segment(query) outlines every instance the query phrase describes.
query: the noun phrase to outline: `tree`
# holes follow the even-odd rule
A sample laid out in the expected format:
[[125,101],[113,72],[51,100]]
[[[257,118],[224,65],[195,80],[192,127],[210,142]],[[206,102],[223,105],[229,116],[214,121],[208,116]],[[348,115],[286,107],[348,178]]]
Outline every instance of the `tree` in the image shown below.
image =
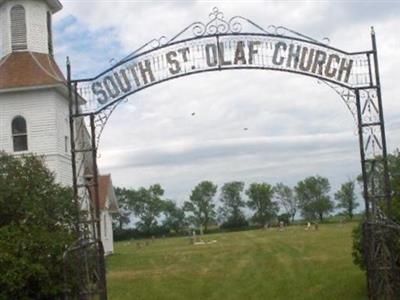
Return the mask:
[[[79,210],[74,204],[71,190],[56,184],[54,176],[45,166],[41,158],[30,156],[25,156],[17,158],[0,153],[0,288],[0,299],[60,299],[64,289],[63,264],[63,253],[78,237],[74,230]],[[67,287],[74,289],[73,282],[68,282]]]
[[272,186],[267,183],[252,183],[246,191],[246,195],[250,198],[247,204],[250,209],[255,210],[255,212],[252,218],[254,222],[262,226],[264,226],[270,221],[275,218],[279,210],[277,203],[272,201],[274,193]]
[[175,233],[179,233],[183,231],[183,230],[186,226],[185,214],[183,209],[177,206],[177,205],[174,201],[170,200],[166,200],[163,204],[163,211],[165,218],[163,222],[163,225],[170,231],[174,231]]
[[203,181],[198,184],[192,191],[189,201],[185,201],[184,206],[184,211],[191,213],[191,218],[193,222],[196,226],[200,226],[204,227],[204,230],[207,231],[209,223],[215,218],[215,205],[213,199],[217,191],[217,185],[215,185],[210,181]]
[[[392,206],[390,212],[387,211],[386,206],[386,201],[382,196],[377,203],[381,210],[388,215],[390,214],[393,220],[400,224],[400,152],[398,148],[392,154],[388,154],[387,158],[389,173],[389,177],[392,193]],[[374,184],[373,188],[376,195],[384,195],[385,193],[384,185],[383,164],[383,159],[380,155],[374,158],[376,161],[374,171],[376,180],[374,180]],[[357,179],[362,186],[363,180],[362,175],[359,175]],[[371,183],[368,188],[372,189]],[[371,194],[371,190],[369,191]]]
[[342,184],[340,190],[335,193],[335,199],[339,202],[337,206],[339,208],[343,208],[346,215],[347,213],[348,217],[352,220],[354,211],[359,205],[360,204],[356,202],[356,197],[354,189],[355,187],[354,181],[349,181]]
[[124,225],[126,225],[130,223],[130,218],[131,212],[129,208],[128,190],[124,188],[115,187],[115,193],[118,203],[119,210],[118,214],[114,214],[112,215],[113,221],[113,226],[114,228],[118,228],[119,230],[123,230]]
[[393,194],[392,201],[392,216],[395,221],[399,224],[400,224],[400,153],[399,149],[396,149],[393,154],[389,154],[388,157],[388,162],[390,177],[391,186]]
[[146,233],[151,233],[153,229],[157,226],[157,219],[160,215],[162,211],[163,207],[163,202],[160,197],[165,193],[160,184],[156,184],[151,186],[147,189],[142,187],[137,190],[131,189],[127,191],[127,195],[129,204],[129,207],[140,220],[136,223],[138,228],[142,231]]
[[235,181],[233,182],[229,182],[224,184],[221,189],[221,193],[220,200],[223,206],[220,209],[220,213],[224,221],[222,227],[229,228],[238,228],[243,227],[248,225],[244,215],[240,208],[245,207],[245,201],[242,199],[241,194],[244,189],[244,182]]
[[297,205],[298,207],[297,199],[294,195],[292,189],[282,183],[277,183],[274,187],[274,196],[277,202],[281,204],[281,206],[285,209],[286,213],[290,215],[291,220],[293,223],[297,210]]
[[[392,154],[388,154],[388,166],[389,170],[390,180],[392,191],[392,203],[391,216],[395,222],[400,223],[400,152],[398,148]],[[353,255],[354,263],[360,267],[360,268],[365,269],[365,259],[363,251],[362,230],[362,221],[353,231]],[[382,179],[375,182],[376,186],[375,187],[377,194],[384,194],[383,181],[383,172],[382,163],[377,163],[378,167],[376,171],[378,171],[377,178]],[[398,253],[400,252],[400,242],[397,243],[397,249],[393,252]],[[362,182],[362,177],[361,175],[357,178],[360,183]],[[377,162],[379,162],[380,157],[377,157]],[[397,237],[394,237],[399,241],[398,235]],[[384,208],[385,204],[381,207]]]
[[298,182],[297,186],[295,188],[296,196],[303,216],[307,219],[313,220],[318,219],[322,222],[324,216],[333,210],[333,203],[330,199],[330,197],[328,194],[331,188],[328,179],[320,176],[311,176],[313,177],[308,177],[302,181]]
[[281,214],[277,216],[278,222],[282,222],[287,225],[290,223],[290,220],[292,216],[291,215],[287,213],[282,213],[284,214]]
[[[400,152],[398,148],[392,154],[388,154],[387,159],[388,163],[389,175],[392,192],[392,208],[390,213],[392,217],[396,222],[400,224]],[[375,184],[376,194],[384,194],[383,173],[382,163],[377,163],[377,170],[376,168],[377,173],[376,177],[380,179]],[[360,176],[358,181],[362,181],[362,177]],[[378,157],[377,160],[382,159],[381,157]],[[380,207],[384,210],[384,206]]]

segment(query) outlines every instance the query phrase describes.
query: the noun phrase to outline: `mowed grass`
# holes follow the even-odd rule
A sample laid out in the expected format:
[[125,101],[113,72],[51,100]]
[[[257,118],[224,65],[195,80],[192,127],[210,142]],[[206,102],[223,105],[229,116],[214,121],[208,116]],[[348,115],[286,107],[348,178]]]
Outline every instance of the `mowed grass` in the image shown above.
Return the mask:
[[107,258],[108,272],[108,290],[110,299],[186,299],[190,300],[201,299],[283,299],[288,300],[297,299],[348,300],[366,299],[365,277],[362,271],[352,263],[351,248],[352,242],[351,233],[354,223],[341,227],[336,224],[319,226],[319,231],[305,231],[304,227],[294,226],[280,232],[275,229],[205,235],[204,240],[217,240],[215,244],[201,245],[190,245],[187,237],[158,239],[143,248],[137,248],[137,241],[115,243],[115,254]]

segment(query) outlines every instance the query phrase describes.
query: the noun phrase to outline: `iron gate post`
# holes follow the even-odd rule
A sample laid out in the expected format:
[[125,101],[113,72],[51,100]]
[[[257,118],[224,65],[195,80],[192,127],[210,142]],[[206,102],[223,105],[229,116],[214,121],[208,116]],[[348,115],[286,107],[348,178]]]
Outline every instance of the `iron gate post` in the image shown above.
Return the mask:
[[[370,81],[369,87],[355,89],[359,140],[365,205],[366,211],[366,219],[363,224],[361,242],[366,271],[368,294],[369,299],[374,300],[382,299],[391,300],[399,299],[400,295],[399,283],[400,279],[396,241],[399,237],[399,227],[391,219],[391,190],[389,173],[384,119],[378,61],[375,32],[371,29],[372,50],[368,55],[368,65]],[[370,54],[373,58],[373,64],[371,64]]]
[[[98,295],[100,300],[107,300],[107,290],[105,264],[104,250],[101,238],[99,188],[99,175],[97,161],[96,128],[94,120],[95,114],[90,115],[90,133],[91,137],[90,142],[85,135],[86,131],[85,118],[79,114],[80,97],[78,90],[77,83],[71,80],[71,65],[69,59],[67,59],[67,81],[69,105],[69,116],[71,161],[72,177],[73,199],[78,213],[75,225],[78,240],[64,254],[64,277],[66,289],[65,290],[64,299],[77,298],[86,300]],[[97,288],[93,289],[91,285],[93,278],[92,270],[88,268],[88,259],[92,259],[90,255],[95,250],[95,270],[99,277],[96,282]],[[76,276],[76,280],[80,283],[79,291],[74,291],[73,295],[67,289],[68,276]],[[71,265],[71,261],[68,261],[69,255],[76,258],[75,265],[76,273],[67,274],[69,265]],[[84,166],[88,155],[91,155],[92,174],[86,174]],[[81,211],[83,209],[88,209],[88,215],[84,216]],[[91,177],[91,182],[86,181]]]
[[107,300],[107,293],[106,274],[105,265],[104,250],[101,238],[100,210],[99,187],[99,178],[97,160],[96,130],[95,123],[95,115],[91,113],[90,117],[91,137],[92,156],[93,172],[93,188],[94,192],[95,212],[95,218],[96,230],[95,235],[96,241],[98,245],[98,255],[97,253],[98,261],[98,267],[99,271],[100,279],[98,283],[100,292],[100,300]]
[[371,35],[373,54],[376,87],[377,99],[378,104],[379,108],[379,117],[381,134],[382,146],[383,171],[384,181],[384,189],[386,204],[387,211],[386,212],[390,219],[392,213],[391,210],[391,187],[389,173],[387,157],[387,148],[384,118],[382,100],[381,87],[380,78],[379,67],[375,32],[373,26],[371,29]]
[[370,217],[370,209],[369,196],[368,189],[367,176],[365,160],[364,141],[363,133],[362,120],[361,106],[360,99],[360,93],[358,89],[355,90],[357,113],[357,120],[358,132],[359,140],[360,154],[361,164],[363,183],[363,194],[365,203],[366,215],[367,219],[371,218]]
[[[72,93],[71,70],[71,66],[69,58],[67,58],[67,77],[68,93],[69,115],[70,137],[70,147],[72,174],[73,196],[73,200],[75,204],[78,213],[80,209],[79,204],[78,198],[77,177],[76,163],[75,142],[75,130],[73,112],[74,103]],[[79,214],[75,230],[79,233]]]

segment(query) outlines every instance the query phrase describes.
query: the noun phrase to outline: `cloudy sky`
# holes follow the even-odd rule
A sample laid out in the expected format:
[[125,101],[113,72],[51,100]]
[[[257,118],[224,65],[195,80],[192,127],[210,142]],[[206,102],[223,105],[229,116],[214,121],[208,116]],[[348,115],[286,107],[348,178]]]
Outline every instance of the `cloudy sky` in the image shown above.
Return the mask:
[[[102,136],[99,162],[102,173],[112,173],[114,185],[126,187],[146,186],[158,182],[165,188],[166,196],[181,202],[187,198],[192,188],[201,180],[211,180],[220,185],[230,180],[241,180],[247,183],[264,181],[272,184],[283,182],[291,186],[307,176],[318,174],[329,178],[333,192],[346,180],[355,178],[360,172],[359,150],[355,122],[341,99],[329,88],[308,77],[269,71],[241,71],[235,70],[194,75],[160,84],[133,95],[114,112]],[[206,22],[213,7],[217,6],[225,14],[225,18],[241,15],[266,28],[270,25],[280,25],[290,28],[319,40],[327,36],[332,46],[349,51],[371,50],[370,27],[374,25],[377,36],[389,152],[400,146],[400,109],[398,75],[396,71],[400,66],[400,5],[395,1],[172,1],[63,0],[64,9],[55,18],[56,54],[59,65],[64,66],[66,56],[70,56],[75,78],[95,75],[153,38],[173,36],[194,21]]]

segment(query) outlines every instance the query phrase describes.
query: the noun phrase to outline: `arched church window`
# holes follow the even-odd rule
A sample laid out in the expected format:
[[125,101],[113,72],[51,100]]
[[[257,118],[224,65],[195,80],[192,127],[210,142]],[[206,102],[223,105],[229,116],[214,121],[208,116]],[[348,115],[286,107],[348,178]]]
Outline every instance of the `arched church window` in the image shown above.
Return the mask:
[[16,5],[11,8],[10,16],[11,22],[11,43],[13,51],[23,50],[27,50],[27,34],[26,21],[25,8],[21,5]]
[[48,42],[48,46],[49,54],[52,55],[53,55],[53,46],[52,29],[52,16],[50,12],[47,12],[47,24]]
[[12,132],[13,146],[14,152],[17,152],[24,151],[28,150],[28,141],[26,120],[22,117],[18,116],[13,119],[12,124]]

